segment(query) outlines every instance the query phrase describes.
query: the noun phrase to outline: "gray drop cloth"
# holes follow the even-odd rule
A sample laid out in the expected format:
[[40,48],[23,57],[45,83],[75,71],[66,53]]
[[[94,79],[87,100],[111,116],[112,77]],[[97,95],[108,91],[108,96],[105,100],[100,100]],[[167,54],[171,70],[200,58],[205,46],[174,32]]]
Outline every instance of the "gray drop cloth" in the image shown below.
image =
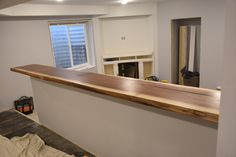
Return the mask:
[[26,134],[25,136],[21,137],[15,137],[10,140],[0,135],[0,157],[74,157],[63,152],[46,145],[45,144],[44,142],[39,136],[31,134]]

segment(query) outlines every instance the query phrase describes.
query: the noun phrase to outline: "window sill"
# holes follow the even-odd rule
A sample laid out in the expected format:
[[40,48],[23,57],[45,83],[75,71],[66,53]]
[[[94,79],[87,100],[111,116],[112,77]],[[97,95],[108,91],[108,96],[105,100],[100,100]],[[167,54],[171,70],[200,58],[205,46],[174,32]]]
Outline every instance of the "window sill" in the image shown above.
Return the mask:
[[94,68],[97,66],[93,65],[84,65],[86,66],[74,67],[68,69],[79,71],[87,70],[88,69]]

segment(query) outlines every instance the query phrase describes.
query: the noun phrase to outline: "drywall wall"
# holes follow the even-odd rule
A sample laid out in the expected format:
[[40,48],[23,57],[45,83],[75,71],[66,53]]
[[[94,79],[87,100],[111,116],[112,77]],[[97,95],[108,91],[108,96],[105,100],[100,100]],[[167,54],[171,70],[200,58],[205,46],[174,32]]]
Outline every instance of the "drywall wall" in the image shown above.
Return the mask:
[[0,75],[0,110],[12,108],[13,106],[13,101],[23,95],[32,96],[32,88],[30,83],[30,79],[9,71],[11,67],[13,67],[28,64],[36,63],[48,65],[53,65],[53,56],[50,43],[50,39],[48,25],[47,21],[0,21]]
[[236,43],[235,45],[236,37],[236,9],[235,11],[236,5],[236,0],[227,0],[226,6],[226,10],[225,41],[224,51],[223,64],[223,74],[222,81],[223,79],[222,91],[222,95],[220,112],[219,129],[218,136],[217,157],[236,157],[236,148],[235,150],[236,142],[236,125],[235,121],[236,117],[236,104],[235,106],[236,98],[235,94],[236,88],[236,69],[235,71],[236,64],[235,60],[236,56]]
[[150,28],[151,22],[150,16],[134,16],[136,17],[109,18],[101,19],[102,36],[101,36],[103,43],[103,55],[128,55],[126,54],[134,55],[141,52],[146,53],[153,53],[153,40],[151,40],[153,35],[152,31]]
[[216,151],[217,129],[215,124],[175,113],[166,111],[136,103],[134,103],[116,98],[58,84],[34,79],[32,79],[33,90],[35,95],[35,101],[40,121],[46,126],[75,143],[98,156],[105,157],[215,157]]
[[[121,54],[153,53],[155,59],[157,51],[157,7],[156,3],[142,3],[140,4],[131,4],[124,6],[118,5],[109,7],[106,15],[94,18],[94,24],[96,27],[94,28],[96,45],[95,44],[97,57],[98,72],[103,73],[103,67],[102,56],[107,55],[123,55]],[[120,41],[122,36],[126,36],[127,39],[124,42]],[[157,72],[158,70],[157,65],[153,65]],[[114,40],[114,43],[109,42]],[[118,26],[113,27],[118,24],[119,22]],[[142,44],[138,43],[142,42]]]
[[[3,110],[8,109],[13,107],[13,101],[24,95],[29,96],[33,96],[31,84],[29,79],[17,74],[10,71],[11,67],[19,66],[29,64],[40,64],[54,66],[54,62],[53,53],[51,46],[50,35],[48,24],[48,20],[17,20],[13,21],[0,21],[0,83],[0,111]],[[98,68],[94,67],[87,71],[96,72]]]
[[[13,101],[23,95],[29,96],[33,95],[32,90],[29,79],[24,78],[14,73],[10,72],[11,67],[35,63],[54,66],[53,52],[52,52],[50,40],[50,35],[48,27],[48,19],[53,20],[68,19],[75,18],[74,14],[78,16],[87,15],[82,17],[86,17],[89,15],[102,15],[107,13],[107,6],[84,6],[62,5],[41,5],[25,4],[21,4],[16,6],[0,10],[0,14],[6,15],[9,17],[2,17],[0,21],[0,76],[0,110],[8,109],[13,107]],[[86,69],[83,71],[97,72],[97,67],[94,67],[90,69]],[[67,17],[61,17],[62,15]],[[12,15],[15,18],[11,18]]]
[[158,62],[159,68],[159,74],[161,79],[166,79],[171,81],[171,20],[175,19],[190,18],[197,17],[201,17],[201,35],[200,74],[200,86],[206,88],[210,88],[214,89],[218,86],[221,85],[220,78],[222,74],[222,59],[224,36],[224,1],[220,0],[180,0],[178,1],[165,1],[158,3],[157,13],[158,17],[158,58],[156,58],[156,62]]

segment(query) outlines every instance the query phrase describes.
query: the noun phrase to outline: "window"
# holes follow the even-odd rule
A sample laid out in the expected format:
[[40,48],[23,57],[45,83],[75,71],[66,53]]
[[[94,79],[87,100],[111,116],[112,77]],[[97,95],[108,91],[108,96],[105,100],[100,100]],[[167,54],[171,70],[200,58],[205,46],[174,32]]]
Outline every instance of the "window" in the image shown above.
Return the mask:
[[83,67],[90,64],[89,61],[89,57],[88,53],[89,49],[87,34],[88,36],[87,29],[87,23],[78,23],[74,24],[52,24],[50,25],[50,29],[52,44],[54,55],[56,67],[63,68]]

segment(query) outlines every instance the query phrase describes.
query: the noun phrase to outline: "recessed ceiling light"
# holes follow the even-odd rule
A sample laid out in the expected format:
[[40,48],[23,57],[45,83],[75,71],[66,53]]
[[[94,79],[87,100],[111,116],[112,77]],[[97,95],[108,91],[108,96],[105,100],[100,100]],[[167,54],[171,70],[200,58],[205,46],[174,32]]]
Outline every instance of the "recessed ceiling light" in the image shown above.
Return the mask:
[[125,5],[130,1],[128,0],[122,0],[119,2],[123,5]]
[[63,2],[65,0],[55,0],[58,2]]

